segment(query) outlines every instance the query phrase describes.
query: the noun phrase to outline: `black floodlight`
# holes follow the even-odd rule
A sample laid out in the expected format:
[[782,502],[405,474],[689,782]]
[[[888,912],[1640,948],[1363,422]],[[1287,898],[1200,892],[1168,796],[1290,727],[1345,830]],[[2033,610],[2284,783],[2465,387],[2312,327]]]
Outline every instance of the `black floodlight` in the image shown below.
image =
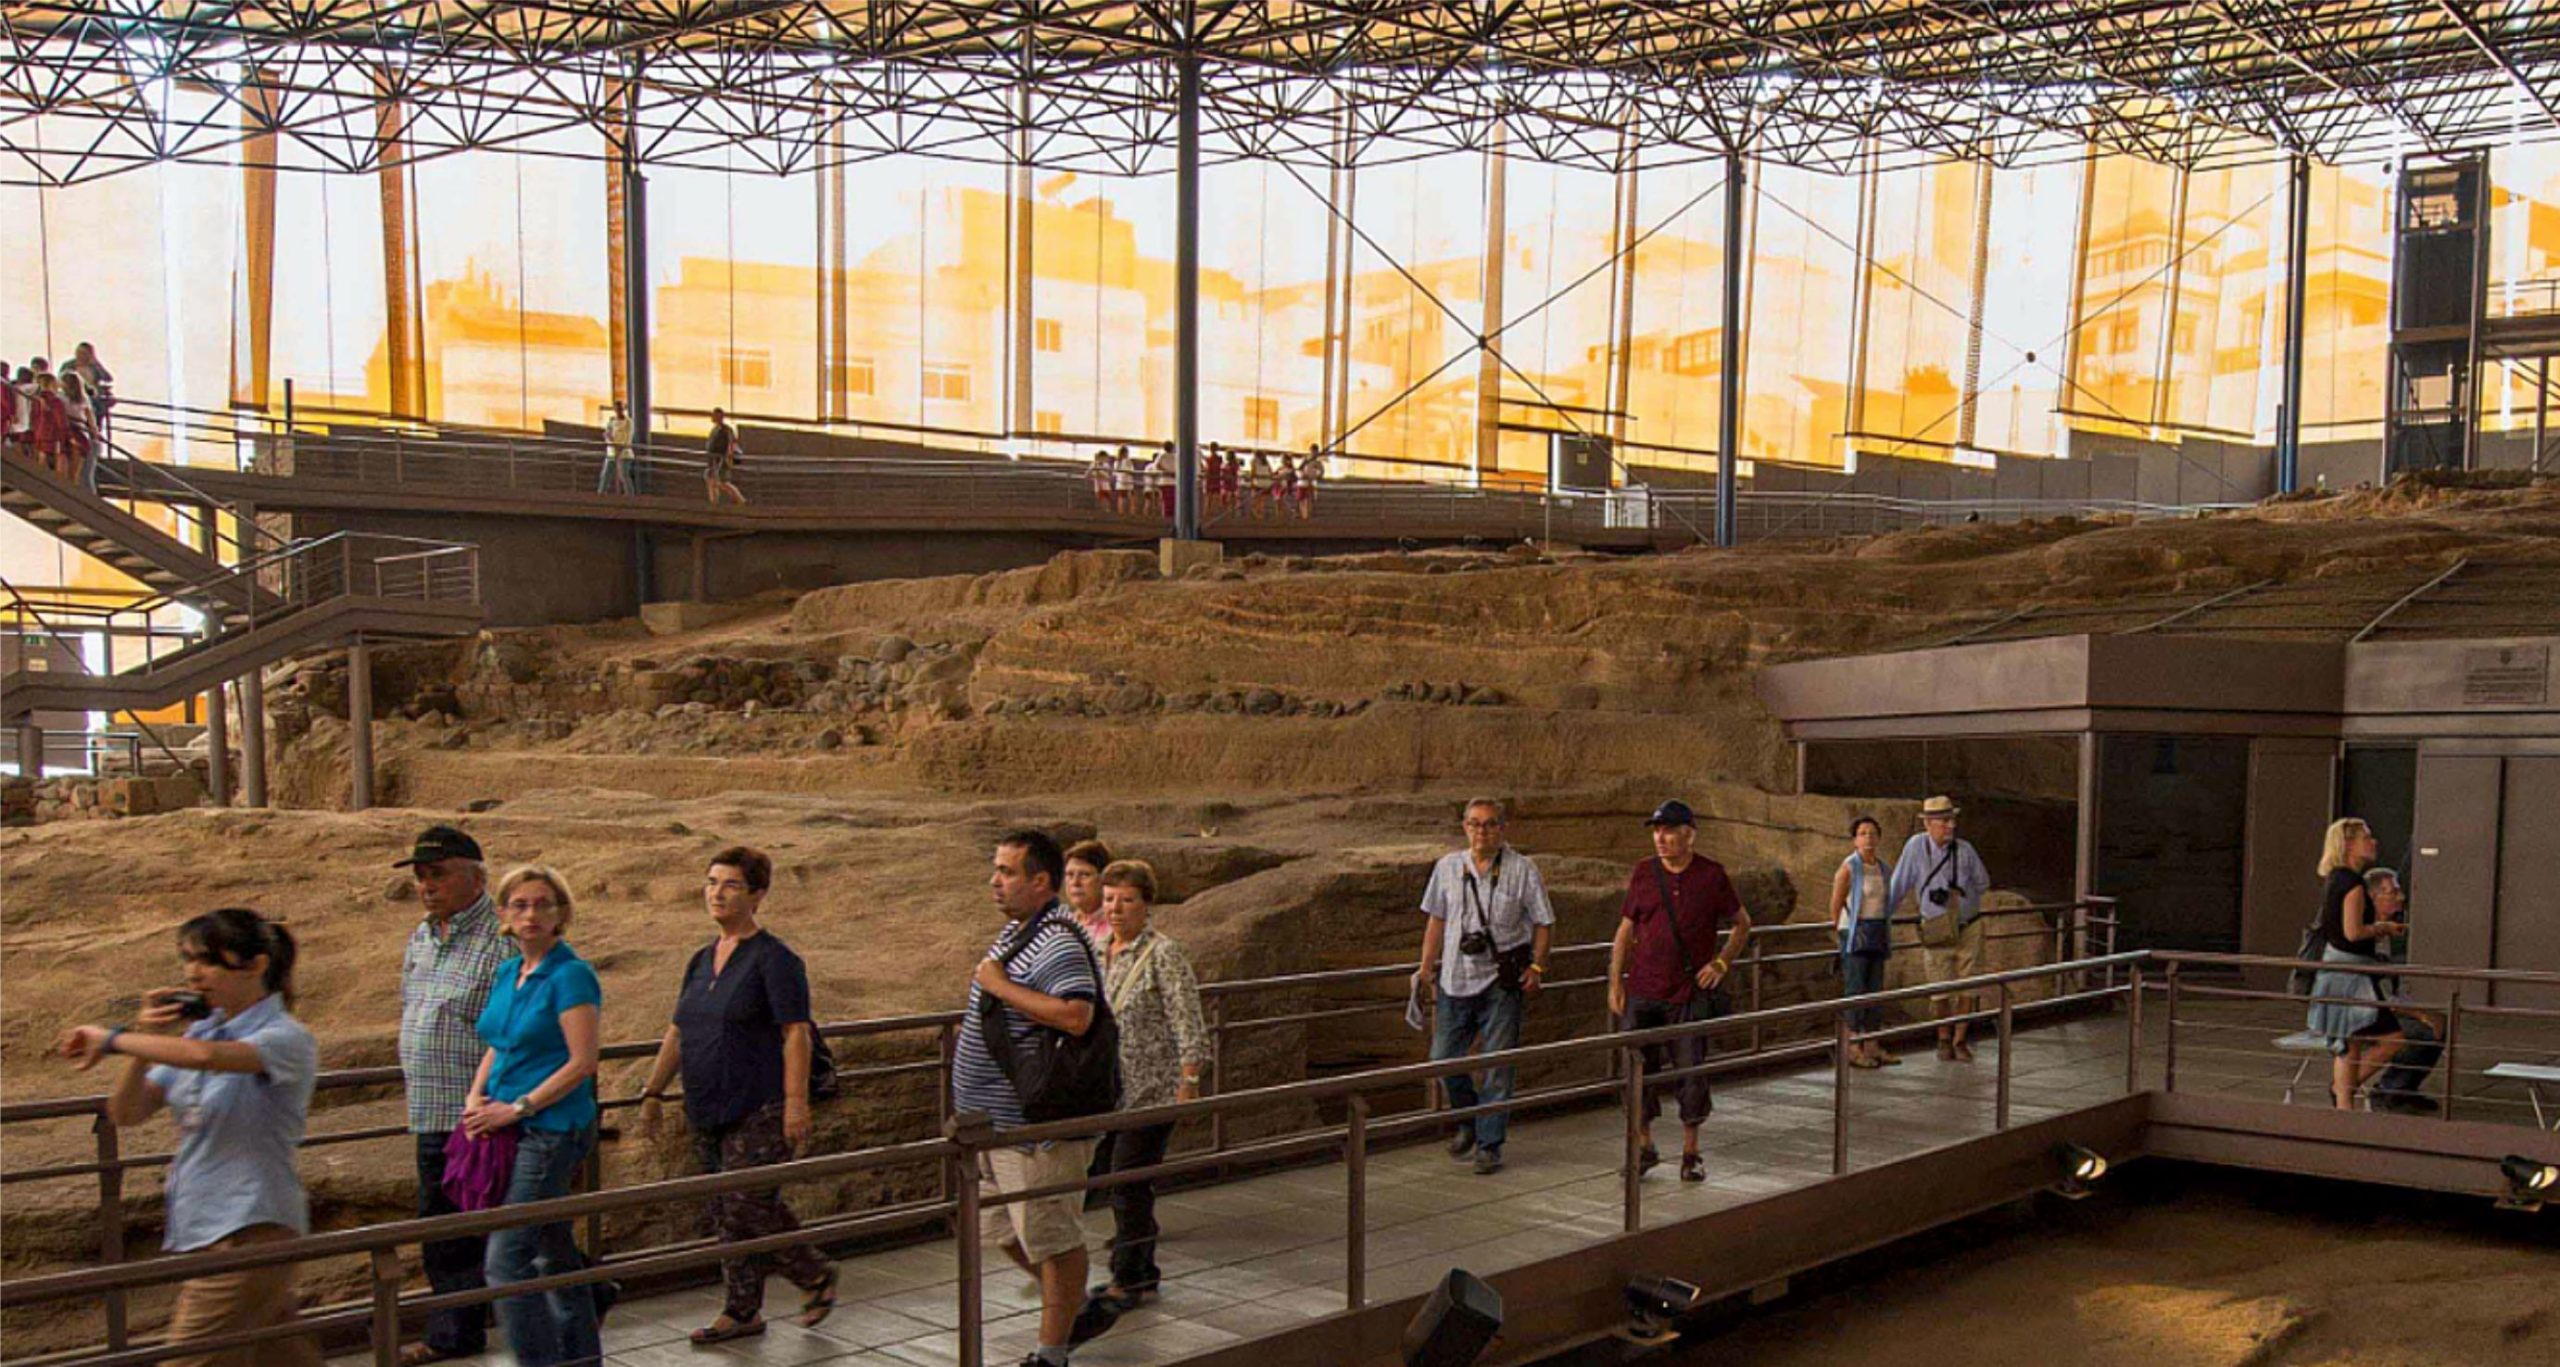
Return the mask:
[[1633,1319],[1620,1336],[1648,1347],[1675,1339],[1677,1321],[1701,1308],[1706,1298],[1703,1288],[1680,1279],[1649,1273],[1635,1277],[1625,1285],[1622,1292]]
[[2507,1182],[2507,1193],[2498,1203],[2501,1207],[2532,1211],[2540,1209],[2546,1200],[2560,1195],[2560,1165],[2546,1162],[2519,1155],[2511,1155],[2501,1160],[2500,1169]]
[[1407,1367],[1471,1367],[1496,1337],[1505,1316],[1501,1294],[1480,1278],[1454,1267],[1407,1327],[1402,1343],[1402,1360]]
[[2054,1146],[2052,1156],[2061,1172],[2061,1179],[2052,1190],[2069,1199],[2083,1199],[2092,1193],[2093,1184],[2105,1175],[2110,1165],[2105,1156],[2083,1145],[2065,1142]]

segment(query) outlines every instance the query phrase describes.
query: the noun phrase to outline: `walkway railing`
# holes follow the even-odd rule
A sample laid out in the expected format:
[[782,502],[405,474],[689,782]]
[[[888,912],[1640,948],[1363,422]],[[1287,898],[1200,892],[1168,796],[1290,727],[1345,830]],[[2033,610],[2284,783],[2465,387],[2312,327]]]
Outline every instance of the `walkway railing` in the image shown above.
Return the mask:
[[[1236,1089],[1236,1040],[1261,1032],[1401,1013],[1412,965],[1402,963],[1202,984],[1210,1053],[1202,1095],[1219,1097]],[[95,1182],[99,1259],[111,1265],[126,1260],[125,1175],[164,1167],[175,1157],[171,1150],[126,1154],[122,1131],[107,1117],[102,1094],[0,1104],[0,1128],[86,1119],[94,1137],[91,1160],[0,1171],[0,1189],[35,1182],[89,1179]],[[915,1114],[910,1124],[938,1127],[949,1121],[949,1061],[963,1013],[950,1010],[820,1024],[818,1034],[833,1042],[871,1041],[887,1046],[888,1057],[838,1070],[847,1089],[931,1077],[931,1112]],[[1740,1029],[1753,1052],[1764,1047],[1766,1026],[1755,1015],[1789,973],[1835,971],[1813,979],[1807,990],[1837,993],[1835,930],[1826,922],[1756,926],[1732,979]],[[2074,956],[2074,945],[2113,951],[2117,926],[2112,898],[1986,910],[1985,918],[2018,924],[1985,932],[1986,941],[2031,941],[2058,960]],[[1552,948],[1559,975],[1541,995],[1589,994],[1581,1008],[1564,1008],[1567,1029],[1583,1039],[1607,1035],[1613,1029],[1604,994],[1607,941]],[[1288,1109],[1258,1090],[1239,1093],[1261,1099],[1205,1111],[1205,1148],[1196,1151],[1206,1167],[1246,1165],[1282,1156],[1262,1144],[1238,1144],[1233,1121],[1255,1110]],[[324,1071],[315,1082],[315,1096],[400,1085],[403,1073],[396,1065]],[[405,1122],[312,1132],[302,1141],[305,1150],[407,1137]],[[122,1291],[105,1289],[105,1341],[116,1349],[127,1343]],[[600,1052],[604,1063],[652,1057],[659,1044],[654,1038],[609,1043]],[[603,1214],[619,1205],[581,1211],[589,1252],[605,1253]],[[1384,985],[1397,989],[1393,997],[1309,1006],[1307,1001]],[[1893,952],[1914,952],[1918,917],[1903,917]],[[634,1097],[599,1097],[607,1117],[638,1104]],[[591,1161],[581,1178],[584,1191],[600,1188],[602,1163]],[[1415,1095],[1425,1110],[1437,1103],[1436,1092],[1427,1080]],[[950,1173],[936,1177],[937,1199],[950,1199]],[[1773,943],[1811,941],[1817,948],[1772,950]],[[650,1248],[626,1256],[643,1260],[671,1250]],[[1615,1056],[1600,1059],[1615,1077]],[[15,1303],[2,1284],[0,1302]]]
[[[706,504],[703,455],[694,444],[635,443],[635,494],[603,492],[606,451],[600,439],[397,427],[280,432],[241,425],[238,417],[120,404],[119,422],[169,434],[173,444],[212,445],[245,474],[441,494],[577,496],[642,508],[698,508]],[[770,509],[847,525],[1033,526],[1116,537],[1155,536],[1168,522],[1152,511],[1120,512],[1094,497],[1083,461],[1101,442],[1027,436],[1004,443],[1004,456],[917,452],[878,456],[810,456],[749,452],[733,474],[754,517]],[[1707,489],[1631,488],[1583,495],[1423,481],[1326,479],[1310,518],[1255,519],[1243,512],[1208,510],[1206,525],[1227,537],[1475,540],[1497,545],[1529,540],[1595,544],[1702,537],[1714,523],[1714,494]],[[2163,505],[2124,500],[1906,499],[1841,491],[1744,491],[1737,496],[1737,525],[1743,538],[1867,534],[1923,527],[2042,518],[2110,516],[2140,519],[2193,516],[2224,505]]]
[[[1948,1017],[1985,1027],[1996,1052],[1990,1128],[1999,1133],[2014,1124],[2012,1089],[2020,1018],[2034,1012],[2127,1007],[2121,1095],[2141,1090],[2145,1069],[2144,1004],[2156,996],[2167,999],[2163,1087],[2176,1088],[2179,1007],[2197,992],[2196,973],[2290,968],[2294,961],[2265,957],[2137,951],[2080,958],[1871,994],[1748,1011],[1721,1019],[1531,1045],[1464,1058],[1373,1069],[1338,1078],[1292,1082],[1170,1105],[996,1132],[974,1114],[948,1118],[939,1138],[427,1220],[401,1221],[259,1246],[27,1277],[0,1283],[0,1308],[118,1294],[193,1277],[351,1255],[367,1258],[371,1286],[364,1303],[327,1306],[294,1323],[202,1340],[48,1358],[48,1367],[126,1367],[174,1354],[366,1326],[377,1363],[395,1362],[402,1318],[546,1289],[702,1267],[720,1258],[947,1220],[957,1241],[957,1359],[966,1367],[985,1363],[979,1213],[989,1207],[1201,1172],[1217,1165],[1340,1156],[1345,1187],[1342,1295],[1347,1310],[1366,1305],[1368,1157],[1381,1144],[1482,1114],[1572,1104],[1612,1103],[1627,1123],[1617,1162],[1621,1229],[1642,1229],[1644,1198],[1636,1152],[1640,1106],[1647,1089],[1678,1080],[1809,1061],[1831,1065],[1830,1171],[1839,1176],[1853,1169],[1851,1058],[1859,1043],[1933,1031],[1941,1021],[1924,1019],[1864,1035],[1849,1024],[1852,1011],[1948,996],[1990,1004]],[[934,1197],[813,1223],[802,1230],[729,1244],[655,1249],[510,1287],[404,1297],[400,1249],[422,1241],[687,1203],[735,1190],[825,1179],[938,1163],[946,1186]],[[1273,1107],[1339,1111],[1340,1121],[1218,1152],[1182,1155],[1148,1168],[997,1195],[981,1190],[976,1155],[991,1146],[1087,1137]],[[1377,1102],[1465,1071],[1610,1061],[1616,1077],[1539,1087],[1465,1109],[1380,1116]],[[1642,1050],[1688,1037],[1741,1034],[1762,1042],[1688,1067],[1648,1072]],[[2501,992],[2560,988],[2560,975],[2408,966],[2392,972]],[[2547,1018],[2552,1012],[2499,1007],[2500,1014]],[[2225,996],[2250,990],[2216,983]]]

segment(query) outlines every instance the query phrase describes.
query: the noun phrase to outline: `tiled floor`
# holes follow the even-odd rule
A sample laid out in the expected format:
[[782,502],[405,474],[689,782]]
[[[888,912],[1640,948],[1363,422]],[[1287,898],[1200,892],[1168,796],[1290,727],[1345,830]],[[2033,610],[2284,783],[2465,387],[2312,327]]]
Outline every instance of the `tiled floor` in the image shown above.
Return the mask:
[[[1432,1142],[1373,1153],[1368,1168],[1366,1235],[1369,1297],[1386,1300],[1428,1289],[1455,1263],[1484,1273],[1549,1256],[1620,1232],[1619,1122],[1613,1110],[1525,1117],[1513,1126],[1502,1173],[1478,1178]],[[1194,1351],[1267,1334],[1343,1307],[1347,1169],[1338,1163],[1171,1194],[1162,1199],[1164,1294],[1075,1355],[1094,1365],[1176,1363]],[[937,1367],[957,1361],[956,1251],[947,1241],[848,1259],[842,1306],[816,1331],[776,1321],[765,1336],[701,1351],[683,1337],[718,1311],[717,1291],[703,1288],[625,1304],[606,1329],[605,1344],[614,1367],[747,1361],[839,1367]],[[1656,1227],[1822,1180],[1830,1175],[1833,1072],[1827,1063],[1721,1085],[1706,1133],[1708,1181],[1684,1187],[1668,1162],[1644,1182],[1643,1223]],[[1860,1168],[1991,1131],[1996,1087],[1993,1044],[1984,1040],[1973,1064],[1938,1062],[1920,1042],[1902,1067],[1851,1073],[1850,1160]],[[2126,1045],[2121,1014],[2021,1030],[2013,1042],[2012,1119],[2023,1122],[2105,1101],[2123,1093]],[[2180,1090],[2230,1090],[2276,1100],[2301,1058],[2271,1048],[2299,1007],[2267,1016],[2193,1001],[2182,1007]],[[1038,1300],[1022,1273],[994,1258],[983,1289],[988,1364],[1015,1364],[1033,1344]],[[2158,1086],[2163,1055],[2162,1012],[2146,1010],[2143,1085]],[[786,1315],[797,1295],[777,1278],[768,1311]],[[1107,1212],[1086,1217],[1097,1255],[1110,1230]],[[1678,1127],[1666,1118],[1657,1134],[1666,1151],[1677,1146]],[[2317,1075],[2299,1100],[2319,1104]],[[504,1367],[509,1355],[493,1351],[487,1367]]]

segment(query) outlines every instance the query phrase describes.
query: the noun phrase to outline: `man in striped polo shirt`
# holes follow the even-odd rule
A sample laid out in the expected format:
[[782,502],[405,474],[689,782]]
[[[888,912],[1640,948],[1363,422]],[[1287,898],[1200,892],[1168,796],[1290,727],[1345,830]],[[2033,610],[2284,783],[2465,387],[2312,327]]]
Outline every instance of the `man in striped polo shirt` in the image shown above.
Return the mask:
[[[1020,1100],[983,1037],[981,1001],[988,994],[996,999],[1017,1058],[1030,1053],[1042,1028],[1080,1037],[1092,1026],[1101,989],[1087,940],[1057,899],[1065,862],[1058,844],[1044,832],[1023,829],[1004,836],[996,845],[990,889],[1008,922],[977,967],[953,1056],[953,1111],[984,1113],[999,1133],[1026,1124]],[[1021,1367],[1064,1367],[1089,1265],[1078,1193],[982,1207],[980,1239],[1001,1249],[1040,1282],[1042,1306],[1038,1345]],[[1089,1138],[984,1150],[978,1157],[980,1179],[1000,1195],[1084,1178],[1095,1142]]]

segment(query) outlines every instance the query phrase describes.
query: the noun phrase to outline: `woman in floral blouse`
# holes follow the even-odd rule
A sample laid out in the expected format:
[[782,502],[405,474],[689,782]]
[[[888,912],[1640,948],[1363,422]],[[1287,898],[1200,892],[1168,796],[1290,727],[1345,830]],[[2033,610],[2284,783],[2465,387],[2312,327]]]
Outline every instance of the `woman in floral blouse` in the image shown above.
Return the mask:
[[[1106,994],[1118,1026],[1124,1109],[1139,1109],[1195,1099],[1209,1048],[1196,976],[1181,944],[1149,926],[1150,909],[1158,888],[1153,868],[1143,861],[1125,860],[1110,863],[1101,876],[1103,905],[1112,933],[1105,950]],[[1093,1298],[1108,1313],[1125,1313],[1157,1290],[1161,1275],[1154,1257],[1158,1232],[1153,1181],[1137,1181],[1110,1188],[1115,1227],[1110,1254],[1111,1282],[1094,1289]],[[1163,1162],[1174,1125],[1168,1123],[1102,1137],[1104,1165],[1112,1173],[1151,1167]]]

